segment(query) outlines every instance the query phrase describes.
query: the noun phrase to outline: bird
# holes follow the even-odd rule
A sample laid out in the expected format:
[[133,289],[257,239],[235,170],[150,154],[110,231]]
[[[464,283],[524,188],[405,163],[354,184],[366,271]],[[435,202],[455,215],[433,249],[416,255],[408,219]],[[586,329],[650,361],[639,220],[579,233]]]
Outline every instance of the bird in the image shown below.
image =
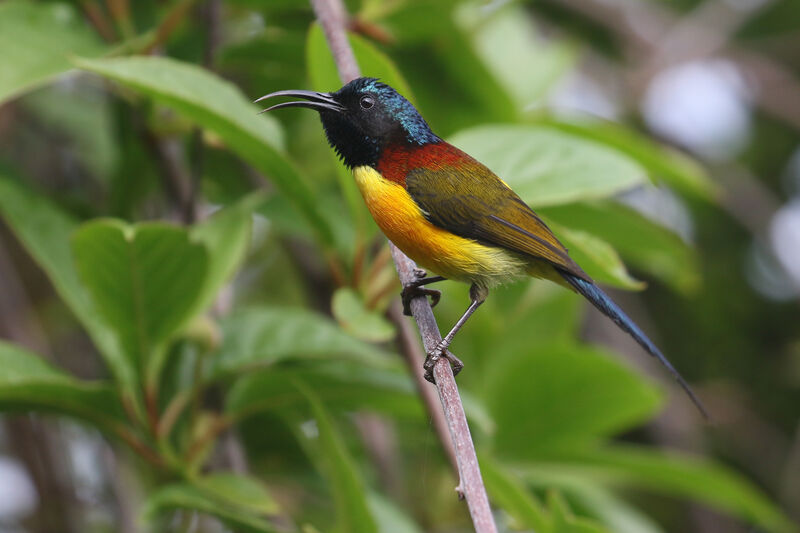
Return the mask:
[[469,283],[470,305],[452,328],[428,355],[425,366],[427,379],[432,380],[431,371],[438,358],[447,357],[457,372],[464,365],[447,350],[455,335],[487,297],[491,288],[527,276],[549,280],[583,296],[666,368],[706,419],[708,413],[688,384],[664,355],[636,324],[579,266],[543,220],[504,181],[476,159],[436,135],[413,104],[392,87],[373,77],[359,77],[334,92],[283,90],[264,95],[256,103],[279,97],[288,97],[294,100],[272,105],[261,113],[289,107],[309,108],[318,112],[328,143],[352,173],[369,211],[384,235],[410,258],[435,276],[419,270],[414,281],[404,287],[402,295],[406,315],[410,299],[421,294],[430,295],[435,305],[441,293],[424,286],[447,279]]

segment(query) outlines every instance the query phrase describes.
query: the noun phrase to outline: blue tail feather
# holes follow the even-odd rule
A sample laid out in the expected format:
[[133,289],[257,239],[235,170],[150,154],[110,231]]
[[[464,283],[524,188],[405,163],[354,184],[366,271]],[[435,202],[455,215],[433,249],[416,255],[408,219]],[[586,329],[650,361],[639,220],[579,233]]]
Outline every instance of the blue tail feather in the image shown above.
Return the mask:
[[560,271],[562,276],[576,291],[587,299],[599,310],[608,317],[624,331],[626,332],[651,355],[660,361],[668,370],[707,420],[709,416],[703,405],[683,378],[661,352],[641,330],[617,305],[610,297],[595,284],[566,272]]

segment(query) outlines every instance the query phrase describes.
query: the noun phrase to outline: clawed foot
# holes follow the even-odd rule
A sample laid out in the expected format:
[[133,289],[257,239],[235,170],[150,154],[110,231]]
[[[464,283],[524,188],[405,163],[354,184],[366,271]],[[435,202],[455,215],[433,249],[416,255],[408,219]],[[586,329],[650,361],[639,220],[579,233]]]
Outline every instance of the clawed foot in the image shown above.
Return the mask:
[[413,298],[419,296],[431,296],[431,307],[435,307],[438,303],[441,297],[441,291],[418,286],[409,286],[404,288],[401,294],[404,315],[411,316],[410,303]]
[[431,297],[431,307],[435,307],[438,303],[441,297],[441,291],[421,287],[431,280],[426,279],[427,273],[424,269],[415,268],[413,272],[416,279],[404,288],[401,294],[403,306],[404,315],[411,317],[410,302],[414,297],[422,295]]
[[428,381],[435,384],[435,381],[433,375],[433,370],[438,361],[443,357],[447,359],[450,363],[455,377],[464,367],[464,363],[447,349],[442,340],[431,352],[429,352],[423,366],[425,370],[424,378]]

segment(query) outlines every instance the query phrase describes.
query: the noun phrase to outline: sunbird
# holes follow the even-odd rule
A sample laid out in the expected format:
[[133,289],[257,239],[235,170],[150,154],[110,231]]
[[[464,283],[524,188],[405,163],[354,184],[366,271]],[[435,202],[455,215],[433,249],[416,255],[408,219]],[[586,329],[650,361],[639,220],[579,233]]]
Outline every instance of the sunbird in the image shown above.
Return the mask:
[[656,346],[617,305],[570,257],[567,250],[537,214],[506,183],[480,162],[437,136],[414,106],[393,88],[375,78],[360,77],[331,93],[297,90],[276,91],[259,98],[256,102],[276,97],[301,98],[271,106],[266,111],[289,107],[304,107],[318,111],[329,144],[352,173],[369,210],[380,229],[395,245],[418,264],[437,275],[429,277],[421,270],[416,281],[402,291],[406,315],[410,299],[421,294],[430,295],[437,303],[440,293],[423,286],[447,279],[470,283],[470,305],[453,327],[429,355],[425,367],[429,374],[438,358],[447,357],[458,371],[461,364],[447,349],[456,334],[487,297],[491,287],[525,276],[548,279],[582,295],[666,367],[705,417],[707,412],[686,382]]

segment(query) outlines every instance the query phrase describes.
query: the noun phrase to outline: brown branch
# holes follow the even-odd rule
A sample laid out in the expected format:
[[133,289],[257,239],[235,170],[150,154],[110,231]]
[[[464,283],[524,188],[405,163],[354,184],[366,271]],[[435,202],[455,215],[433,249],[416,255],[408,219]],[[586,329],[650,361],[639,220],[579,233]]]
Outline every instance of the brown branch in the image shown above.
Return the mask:
[[[445,450],[452,450],[460,477],[458,491],[466,500],[476,533],[496,533],[497,529],[493,519],[463,407],[449,362],[446,358],[441,358],[434,367],[433,373],[444,417],[451,437],[450,442],[440,433]],[[340,0],[311,0],[316,17],[322,27],[334,58],[342,81],[346,83],[360,75],[359,68],[346,36],[347,15]],[[411,299],[410,307],[417,324],[426,351],[431,352],[442,339],[430,305],[424,296]],[[416,264],[390,242],[391,249],[401,283],[406,286],[415,279]],[[426,386],[420,373],[414,372],[419,387],[422,391]],[[411,367],[418,367],[422,358],[415,354],[410,361]],[[439,418],[438,411],[432,405],[426,403],[434,419]],[[402,331],[406,321],[400,316],[396,316],[396,322]],[[405,349],[408,342],[408,333],[403,340]],[[408,357],[412,350],[404,349]]]

